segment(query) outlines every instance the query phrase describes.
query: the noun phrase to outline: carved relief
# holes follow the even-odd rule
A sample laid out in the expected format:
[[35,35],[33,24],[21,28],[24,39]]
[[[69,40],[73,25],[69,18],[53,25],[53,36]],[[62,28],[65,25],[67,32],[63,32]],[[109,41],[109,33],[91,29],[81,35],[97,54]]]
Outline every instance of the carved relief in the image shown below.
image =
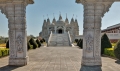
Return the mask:
[[91,51],[92,53],[94,46],[93,48],[94,39],[90,34],[85,37],[86,45],[86,51],[90,53]]
[[23,39],[21,35],[18,35],[16,40],[17,50],[19,53],[23,52],[23,47],[22,49],[23,43]]
[[101,43],[100,39],[101,41],[100,37],[101,35],[100,34],[100,30],[96,30],[95,33],[95,42],[94,40],[95,44],[95,51],[94,49],[95,53],[95,56],[100,56],[100,52],[101,44],[99,43]]

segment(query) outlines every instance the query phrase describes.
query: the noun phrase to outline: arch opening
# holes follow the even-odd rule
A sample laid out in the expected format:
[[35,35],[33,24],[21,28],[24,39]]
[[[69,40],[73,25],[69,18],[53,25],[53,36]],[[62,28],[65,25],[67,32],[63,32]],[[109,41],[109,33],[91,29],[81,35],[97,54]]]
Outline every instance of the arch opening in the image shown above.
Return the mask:
[[58,29],[58,34],[63,34],[63,30],[62,29]]

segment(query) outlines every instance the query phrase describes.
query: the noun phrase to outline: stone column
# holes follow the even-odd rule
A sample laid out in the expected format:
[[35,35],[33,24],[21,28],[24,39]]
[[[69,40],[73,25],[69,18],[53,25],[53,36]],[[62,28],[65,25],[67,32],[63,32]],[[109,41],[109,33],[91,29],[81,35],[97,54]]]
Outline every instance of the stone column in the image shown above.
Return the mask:
[[28,61],[27,50],[27,40],[26,25],[26,15],[25,17],[26,13],[26,6],[23,2],[19,1],[10,3],[8,2],[6,5],[6,11],[7,15],[6,13],[8,19],[9,25],[9,43],[10,48],[9,55],[10,53],[9,60],[9,65],[27,65]]
[[82,66],[80,71],[102,71],[101,68],[102,63],[101,62],[101,19],[103,12],[103,8],[104,8],[102,4],[100,3],[85,3],[84,6],[84,26],[83,41],[83,53],[82,62]]

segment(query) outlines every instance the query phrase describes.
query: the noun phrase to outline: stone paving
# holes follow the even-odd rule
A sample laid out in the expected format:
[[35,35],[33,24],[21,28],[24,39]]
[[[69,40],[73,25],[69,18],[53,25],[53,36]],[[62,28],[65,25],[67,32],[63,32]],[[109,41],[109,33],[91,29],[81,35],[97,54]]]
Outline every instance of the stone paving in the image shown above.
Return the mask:
[[[36,48],[38,49],[28,51],[29,59],[29,63],[28,65],[19,67],[15,66],[8,66],[8,57],[0,58],[0,71],[79,71],[81,66],[81,62],[82,50],[76,47],[43,47],[39,48]],[[106,57],[102,57],[102,70],[105,71],[120,71],[120,63],[118,62],[116,62],[116,60]]]

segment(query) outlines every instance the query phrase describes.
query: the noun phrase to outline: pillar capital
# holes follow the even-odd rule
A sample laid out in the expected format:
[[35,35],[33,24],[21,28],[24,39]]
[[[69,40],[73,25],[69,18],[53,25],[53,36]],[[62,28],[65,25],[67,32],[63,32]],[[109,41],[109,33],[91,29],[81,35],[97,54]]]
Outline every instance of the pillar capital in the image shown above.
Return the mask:
[[8,3],[20,2],[29,4],[33,4],[35,2],[32,0],[0,0],[0,5],[2,5]]
[[[76,0],[76,3],[82,3],[84,6],[85,9],[85,6],[88,6],[89,9],[89,6],[93,6],[95,11],[95,9],[100,9],[102,11],[101,15],[102,13],[101,17],[103,17],[105,13],[109,11],[109,9],[111,6],[116,0],[106,0],[108,1],[104,0],[102,1],[96,0]],[[99,8],[97,8],[98,6],[99,4]]]
[[92,3],[95,2],[106,2],[104,3],[111,2],[120,1],[120,0],[76,0],[76,3],[81,3],[92,2]]

